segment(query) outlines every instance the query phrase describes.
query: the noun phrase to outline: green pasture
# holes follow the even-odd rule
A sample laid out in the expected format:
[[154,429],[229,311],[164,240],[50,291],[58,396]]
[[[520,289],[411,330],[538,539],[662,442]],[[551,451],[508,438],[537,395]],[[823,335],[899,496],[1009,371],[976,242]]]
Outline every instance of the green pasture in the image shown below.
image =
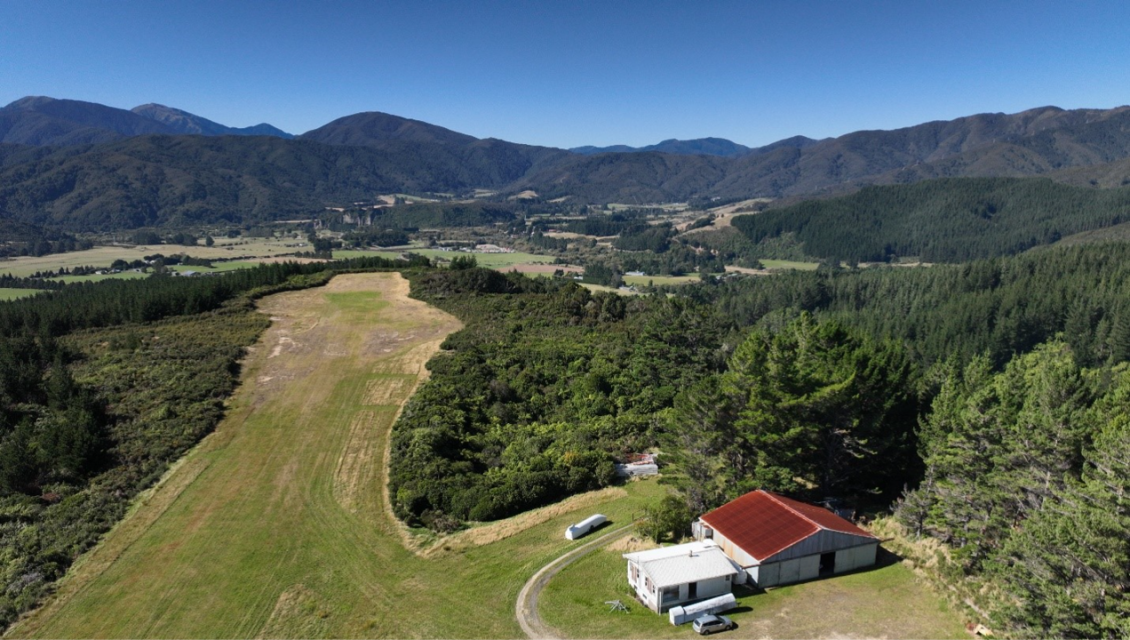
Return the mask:
[[271,257],[303,250],[292,246],[301,241],[290,238],[284,240],[251,238],[247,239],[230,239],[217,239],[214,247],[169,245],[113,246],[98,246],[88,250],[41,256],[27,256],[0,260],[0,274],[9,273],[18,277],[27,277],[36,272],[53,271],[63,268],[71,269],[81,266],[93,266],[99,268],[108,268],[115,260],[122,259],[131,262],[149,255],[160,254],[166,255],[183,254],[195,257],[221,260],[242,257]]
[[656,286],[671,285],[680,285],[692,283],[701,282],[701,278],[697,275],[673,276],[652,275],[638,276],[634,276],[626,275],[622,278],[625,284],[636,286],[645,286],[652,285]]
[[772,270],[793,270],[812,271],[816,270],[819,265],[815,262],[811,262],[787,260],[765,259],[759,259],[765,269]]
[[35,289],[13,288],[0,288],[0,301],[5,301],[28,297],[40,292],[42,290]]
[[473,256],[479,266],[497,269],[503,269],[514,265],[535,262],[553,263],[555,258],[551,256],[520,252],[508,253],[471,253],[419,248],[413,248],[401,251],[334,250],[333,254],[335,258],[345,258],[368,257],[373,256],[394,259],[406,252],[422,255],[431,259],[437,258],[448,261],[461,256]]
[[[728,614],[739,626],[724,636],[728,638],[881,638],[968,638],[960,619],[939,596],[917,580],[912,572],[887,553],[884,567],[766,591],[737,588],[738,607]],[[635,600],[626,578],[626,564],[621,551],[602,549],[566,567],[551,581],[541,595],[540,611],[543,622],[575,638],[686,638],[694,635],[689,626],[671,626],[666,615],[657,615]],[[628,605],[629,613],[611,612],[605,602],[618,599]]]

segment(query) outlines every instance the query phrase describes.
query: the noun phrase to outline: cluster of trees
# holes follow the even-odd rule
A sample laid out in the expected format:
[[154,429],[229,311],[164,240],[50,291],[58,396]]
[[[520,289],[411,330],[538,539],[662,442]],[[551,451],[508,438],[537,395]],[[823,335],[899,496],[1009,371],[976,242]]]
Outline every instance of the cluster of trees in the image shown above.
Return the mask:
[[63,282],[50,280],[41,280],[37,275],[27,278],[21,278],[7,273],[0,276],[0,288],[33,289],[59,289],[65,286]]
[[20,222],[7,217],[0,212],[0,257],[37,256],[89,249],[94,245],[90,240],[77,238],[70,234],[45,228],[37,225]]
[[615,248],[625,251],[648,251],[654,253],[662,253],[669,248],[674,229],[669,223],[654,225],[642,223],[626,229],[612,242]]
[[348,231],[343,234],[342,241],[345,246],[360,248],[371,247],[385,247],[406,245],[410,242],[409,233],[415,230],[374,227],[360,227]]
[[532,279],[475,268],[425,273],[413,281],[413,294],[459,316],[466,328],[448,338],[443,347],[451,353],[430,363],[431,378],[409,402],[393,431],[389,490],[398,517],[441,529],[458,520],[486,520],[504,517],[579,492],[604,486],[614,480],[614,460],[630,452],[644,450],[658,441],[656,414],[670,408],[679,390],[723,366],[723,340],[728,323],[707,308],[664,297],[632,298],[592,293],[568,280]]
[[957,262],[1016,254],[1034,246],[1050,244],[1071,234],[1107,228],[1130,220],[1130,188],[1096,190],[1065,185],[1040,178],[954,178],[891,186],[869,187],[849,196],[825,200],[812,200],[755,215],[735,217],[733,224],[755,244],[792,234],[807,256],[857,262],[889,261],[898,257],[917,257],[928,262]]
[[619,235],[633,229],[641,229],[641,222],[638,215],[627,215],[620,212],[608,215],[592,215],[579,220],[569,220],[553,225],[562,231],[600,237]]
[[565,252],[569,247],[569,240],[562,238],[557,238],[546,236],[540,231],[535,231],[526,239],[535,249],[558,252]]
[[[519,207],[505,203],[463,202],[423,202],[372,209],[360,209],[339,213],[326,213],[321,216],[322,222],[331,228],[342,228],[353,224],[359,231],[369,226],[394,230],[413,230],[423,228],[444,228],[486,226],[509,223],[515,220]],[[344,223],[346,216],[354,222]]]
[[1069,345],[1054,340],[1010,361],[1003,371],[994,372],[987,359],[977,358],[966,366],[946,365],[941,387],[920,432],[925,479],[899,503],[897,515],[916,534],[933,536],[950,545],[963,572],[987,576],[1003,589],[1006,597],[996,603],[995,613],[1005,628],[1023,637],[1123,638],[1130,634],[1130,536],[1130,418],[1126,408],[1130,392],[1130,370],[1125,367],[1089,369],[1079,367]]
[[877,496],[894,497],[913,472],[919,400],[918,371],[905,351],[895,343],[877,343],[832,321],[819,322],[806,313],[782,326],[762,327],[752,332],[733,352],[725,371],[706,377],[677,398],[667,431],[671,456],[681,470],[681,487],[691,510],[698,514],[754,489],[762,488],[815,500],[830,496],[871,501]]

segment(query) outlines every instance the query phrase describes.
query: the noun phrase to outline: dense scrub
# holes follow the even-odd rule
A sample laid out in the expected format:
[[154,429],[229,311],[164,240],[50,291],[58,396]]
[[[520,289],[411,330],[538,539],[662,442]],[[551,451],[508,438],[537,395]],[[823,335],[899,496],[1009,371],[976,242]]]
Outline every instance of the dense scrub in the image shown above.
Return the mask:
[[705,307],[667,298],[628,298],[604,294],[594,295],[574,284],[503,275],[480,269],[425,273],[413,281],[413,294],[462,318],[467,328],[449,337],[443,346],[450,352],[431,361],[432,377],[409,403],[394,430],[389,488],[399,517],[443,528],[454,519],[493,520],[614,481],[613,461],[627,453],[655,445],[658,435],[657,415],[670,407],[679,391],[724,365],[729,322]]
[[910,185],[867,187],[852,195],[826,200],[813,200],[759,214],[734,218],[733,225],[756,244],[792,235],[805,254],[813,257],[860,262],[888,261],[897,257],[916,256],[927,262],[957,262],[1015,254],[1038,245],[1046,245],[1072,234],[1113,226],[1130,219],[1130,189],[1097,190],[1059,184],[1047,179],[985,178],[931,180]]

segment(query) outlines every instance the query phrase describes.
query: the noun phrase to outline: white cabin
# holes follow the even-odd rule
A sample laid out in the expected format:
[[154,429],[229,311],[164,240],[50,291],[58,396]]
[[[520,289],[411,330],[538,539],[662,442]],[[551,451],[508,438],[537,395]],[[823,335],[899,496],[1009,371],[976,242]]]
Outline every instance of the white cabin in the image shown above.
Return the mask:
[[628,581],[635,591],[637,597],[643,604],[657,613],[663,613],[675,606],[699,601],[730,593],[732,583],[740,571],[718,546],[709,541],[703,541],[626,554]]

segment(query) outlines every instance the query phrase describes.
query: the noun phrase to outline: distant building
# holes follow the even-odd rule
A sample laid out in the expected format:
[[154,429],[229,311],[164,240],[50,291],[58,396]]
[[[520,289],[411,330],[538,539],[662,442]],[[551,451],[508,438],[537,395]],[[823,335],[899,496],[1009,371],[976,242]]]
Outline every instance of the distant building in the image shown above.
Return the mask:
[[637,477],[657,475],[658,469],[656,458],[656,454],[646,453],[633,454],[625,461],[617,463],[614,466],[617,475],[621,477]]
[[809,580],[873,565],[876,561],[878,538],[822,507],[797,501],[767,491],[759,490],[744,495],[704,515],[691,526],[696,540],[712,540],[747,573],[750,581],[763,588]]
[[707,540],[622,555],[627,561],[628,580],[640,602],[657,613],[663,613],[672,607],[711,598],[731,592],[731,585],[741,572],[716,544]]

